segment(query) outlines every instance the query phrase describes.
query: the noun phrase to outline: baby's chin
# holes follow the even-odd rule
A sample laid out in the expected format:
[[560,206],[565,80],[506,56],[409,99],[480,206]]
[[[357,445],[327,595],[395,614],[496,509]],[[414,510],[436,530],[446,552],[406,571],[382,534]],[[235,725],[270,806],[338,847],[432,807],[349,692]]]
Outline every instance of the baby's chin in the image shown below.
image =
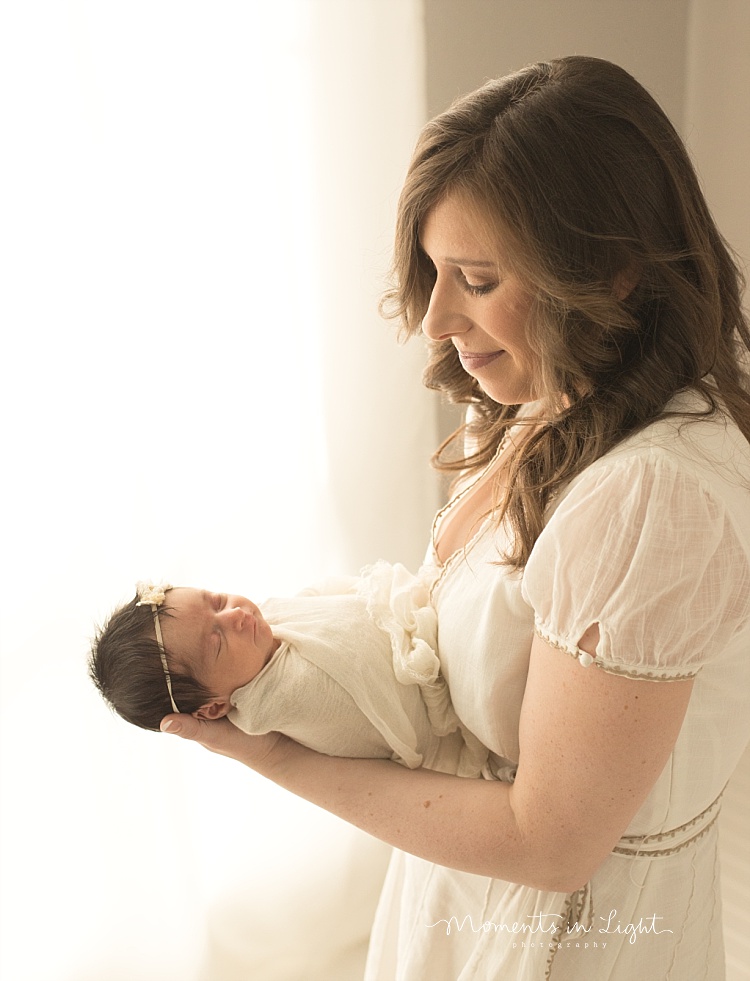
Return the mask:
[[272,636],[272,641],[268,653],[265,658],[263,664],[263,668],[271,661],[273,657],[280,647],[282,642],[278,639]]

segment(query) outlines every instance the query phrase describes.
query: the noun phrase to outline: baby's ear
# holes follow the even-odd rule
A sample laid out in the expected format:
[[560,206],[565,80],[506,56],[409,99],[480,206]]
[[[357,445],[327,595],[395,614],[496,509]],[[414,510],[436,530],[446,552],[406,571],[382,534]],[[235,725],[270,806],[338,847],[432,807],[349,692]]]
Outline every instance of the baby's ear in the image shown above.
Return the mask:
[[212,720],[220,718],[228,714],[231,707],[230,703],[224,700],[215,699],[202,706],[191,715],[199,719]]

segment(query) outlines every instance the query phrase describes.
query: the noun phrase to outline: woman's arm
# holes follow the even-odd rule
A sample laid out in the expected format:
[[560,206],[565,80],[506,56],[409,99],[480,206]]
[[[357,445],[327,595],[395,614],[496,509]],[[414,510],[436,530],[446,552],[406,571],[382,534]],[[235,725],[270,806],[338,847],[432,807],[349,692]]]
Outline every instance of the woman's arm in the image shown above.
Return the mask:
[[[664,768],[677,738],[691,694],[692,681],[656,682],[639,681],[580,666],[577,661],[535,637],[520,722],[520,760],[515,784],[456,777],[423,769],[413,771],[388,761],[343,759],[319,754],[277,734],[259,737],[247,736],[226,720],[205,723],[188,716],[169,716],[171,731],[242,762],[273,781],[404,851],[446,866],[553,891],[572,892],[584,885],[616,844]],[[596,633],[585,647],[595,653]]]

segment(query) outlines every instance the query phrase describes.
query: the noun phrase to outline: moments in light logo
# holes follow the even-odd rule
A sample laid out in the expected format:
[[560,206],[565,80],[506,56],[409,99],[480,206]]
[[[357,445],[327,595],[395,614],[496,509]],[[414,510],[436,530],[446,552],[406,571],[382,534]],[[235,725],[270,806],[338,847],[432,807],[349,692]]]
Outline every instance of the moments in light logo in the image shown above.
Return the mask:
[[[426,925],[428,929],[444,927],[447,937],[454,931],[459,932],[465,931],[476,933],[505,933],[516,936],[522,935],[539,936],[541,941],[545,934],[551,946],[565,945],[573,937],[577,938],[585,937],[591,940],[606,935],[625,935],[629,943],[634,944],[639,936],[646,934],[655,935],[674,932],[657,924],[664,918],[655,914],[641,918],[636,922],[622,922],[618,917],[617,910],[611,910],[607,917],[598,916],[601,926],[594,925],[586,926],[577,923],[560,929],[560,922],[563,918],[563,914],[538,912],[525,918],[529,922],[497,923],[490,921],[483,921],[475,925],[471,916],[466,914],[461,921],[455,916]],[[606,941],[601,941],[601,947],[606,946]]]

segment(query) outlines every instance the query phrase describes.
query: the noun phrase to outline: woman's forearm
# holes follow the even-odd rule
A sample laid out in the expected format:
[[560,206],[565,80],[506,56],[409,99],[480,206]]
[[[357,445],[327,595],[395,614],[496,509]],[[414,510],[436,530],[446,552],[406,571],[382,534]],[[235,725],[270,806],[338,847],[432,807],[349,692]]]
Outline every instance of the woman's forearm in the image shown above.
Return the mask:
[[210,722],[182,714],[165,718],[162,728],[242,763],[281,786],[396,847],[433,862],[465,871],[503,878],[548,889],[560,889],[538,846],[540,837],[521,835],[512,808],[510,784],[458,777],[424,769],[411,770],[388,760],[352,759],[322,755],[278,733],[251,737],[224,719]]
[[168,716],[162,725],[213,750],[238,760],[282,786],[398,848],[432,862],[472,873],[491,876],[550,891],[572,892],[584,885],[607,858],[667,764],[689,703],[693,679],[665,683],[640,681],[585,668],[537,638],[533,645],[519,729],[519,761],[515,784],[460,777],[422,769],[413,771],[390,761],[332,757],[314,752],[276,733],[250,737],[224,719],[209,722],[186,716]]
[[552,870],[544,867],[540,850],[522,839],[511,805],[510,785],[498,782],[458,777],[424,769],[412,770],[390,761],[335,758],[317,753],[283,737],[262,763],[246,760],[257,771],[287,789],[398,848],[432,862],[476,874],[498,877],[548,889],[559,888]]

